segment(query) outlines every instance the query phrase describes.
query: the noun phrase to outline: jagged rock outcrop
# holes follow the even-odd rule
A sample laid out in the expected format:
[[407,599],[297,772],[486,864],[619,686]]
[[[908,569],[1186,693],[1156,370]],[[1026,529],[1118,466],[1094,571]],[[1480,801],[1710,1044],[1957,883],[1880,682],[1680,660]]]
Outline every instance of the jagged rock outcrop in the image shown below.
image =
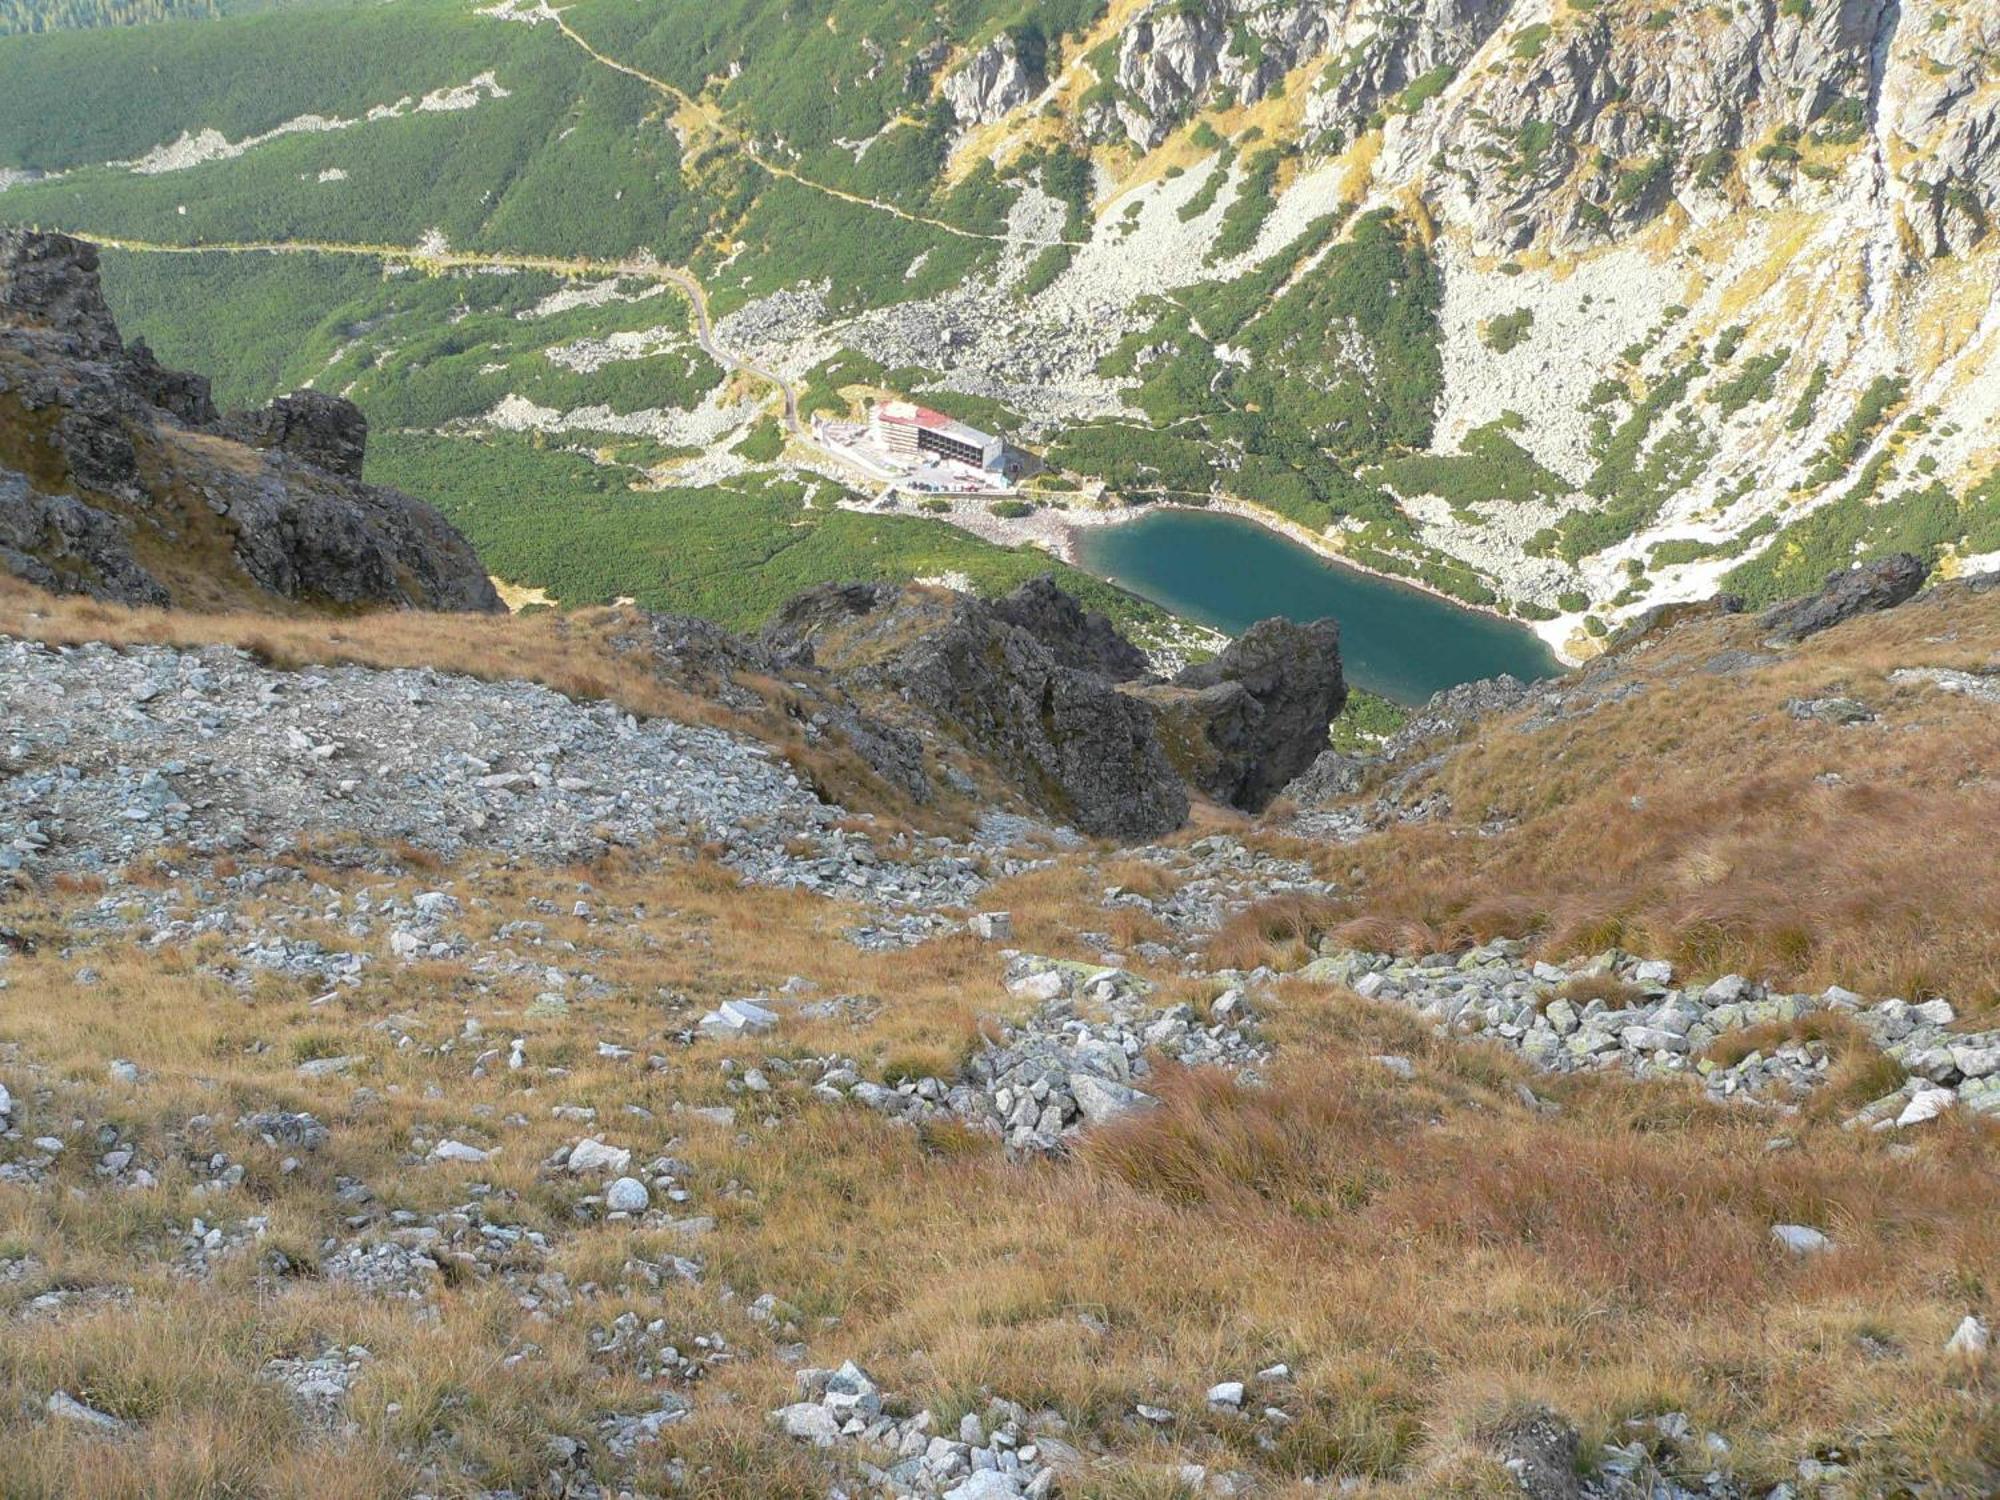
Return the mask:
[[129,531],[115,516],[66,495],[48,495],[35,490],[22,475],[0,471],[0,568],[50,592],[89,592],[132,604],[165,605],[169,598],[165,589],[132,558]]
[[1357,38],[1342,67],[1328,70],[1306,104],[1305,127],[1320,146],[1334,149],[1352,139],[1376,113],[1420,79],[1461,67],[1509,15],[1511,0],[1426,0],[1416,8],[1363,2],[1351,7],[1344,32]]
[[406,495],[359,481],[367,426],[351,403],[309,391],[218,423],[205,378],[163,368],[142,342],[126,347],[102,293],[95,247],[64,236],[0,230],[0,567],[41,587],[137,605],[250,606],[281,600],[341,608],[402,605],[455,610],[497,610],[500,603],[472,547],[436,510]]
[[[1930,254],[1966,253],[2000,215],[2000,102],[1988,81],[2000,24],[1992,17],[1912,11],[1892,0],[1699,9],[1664,27],[1645,9],[1542,9],[1511,0],[1347,0],[1336,3],[1162,2],[1142,8],[1120,31],[1114,69],[1083,105],[1086,133],[1149,150],[1203,108],[1257,103],[1298,67],[1321,59],[1298,132],[1308,151],[1335,151],[1369,129],[1385,128],[1380,178],[1412,185],[1494,254],[1538,244],[1573,249],[1618,237],[1678,203],[1698,219],[1732,211],[1731,180],[1759,205],[1820,191],[1835,155],[1877,136],[1897,143],[1881,163],[1915,241]],[[1897,35],[1914,29],[1928,33],[1902,46],[1921,57],[1888,78]]]
[[1034,97],[1044,85],[1041,58],[1025,55],[1017,37],[1005,31],[975,53],[943,83],[941,93],[960,125],[968,127],[996,121]]
[[1031,633],[1065,666],[1120,682],[1137,680],[1150,674],[1147,656],[1119,633],[1112,621],[1100,612],[1088,611],[1056,583],[1052,575],[1044,575],[1021,586],[991,606],[998,617]]
[[223,430],[250,447],[281,451],[321,470],[355,479],[361,479],[368,430],[365,416],[351,401],[314,391],[301,391],[275,399],[260,410],[230,413]]
[[1032,802],[1090,835],[1146,839],[1178,827],[1188,812],[1187,792],[1161,746],[1153,711],[1100,675],[1067,666],[1033,633],[978,599],[937,590],[886,584],[823,585],[784,605],[762,639],[778,661],[827,670],[859,699],[893,702],[956,740],[1018,787]]
[[[1471,85],[1440,107],[1392,118],[1384,139],[1384,170],[1390,176],[1423,176],[1433,199],[1472,230],[1475,243],[1497,254],[1540,243],[1559,248],[1598,243],[1653,217],[1679,197],[1700,217],[1730,174],[1740,170],[1753,198],[1774,201],[1798,188],[1804,144],[1848,145],[1862,137],[1876,97],[1884,33],[1898,22],[1892,0],[1844,0],[1812,7],[1754,7],[1692,14],[1665,28],[1645,27],[1643,17],[1603,11],[1516,36]],[[1353,127],[1353,114],[1331,106],[1309,117],[1316,125]],[[1463,55],[1438,64],[1456,69]]]
[[1922,561],[1909,553],[1898,553],[1831,574],[1817,593],[1779,605],[1760,618],[1772,641],[1793,644],[1863,613],[1891,609],[1912,597],[1922,585],[1928,571]]
[[1307,624],[1271,618],[1255,625],[1213,660],[1188,667],[1172,683],[1133,690],[1157,711],[1169,757],[1193,785],[1221,802],[1249,811],[1261,810],[1326,750],[1328,726],[1347,700],[1336,622],[1326,619]]

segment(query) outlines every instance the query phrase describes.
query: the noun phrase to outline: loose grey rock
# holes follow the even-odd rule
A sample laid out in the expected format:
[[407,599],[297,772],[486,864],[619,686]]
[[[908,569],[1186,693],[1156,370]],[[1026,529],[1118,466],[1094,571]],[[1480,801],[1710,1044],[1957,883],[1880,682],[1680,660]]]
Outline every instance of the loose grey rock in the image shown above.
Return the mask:
[[1792,1254],[1804,1256],[1831,1251],[1834,1247],[1833,1242],[1821,1231],[1813,1227],[1791,1224],[1779,1224],[1772,1227],[1771,1236],[1775,1243]]
[[571,1148],[564,1162],[566,1170],[575,1175],[623,1173],[631,1159],[631,1152],[628,1148],[613,1147],[596,1138],[584,1138]]
[[1986,1323],[1975,1314],[1967,1314],[1945,1345],[1946,1352],[1957,1355],[1976,1356],[1983,1355],[1990,1346],[1990,1331]]
[[90,1406],[78,1400],[65,1391],[57,1390],[49,1396],[45,1407],[52,1418],[107,1433],[121,1433],[127,1430],[128,1424],[119,1418]]
[[611,1211],[633,1214],[644,1213],[650,1204],[650,1193],[645,1184],[634,1177],[619,1177],[605,1191],[605,1206]]

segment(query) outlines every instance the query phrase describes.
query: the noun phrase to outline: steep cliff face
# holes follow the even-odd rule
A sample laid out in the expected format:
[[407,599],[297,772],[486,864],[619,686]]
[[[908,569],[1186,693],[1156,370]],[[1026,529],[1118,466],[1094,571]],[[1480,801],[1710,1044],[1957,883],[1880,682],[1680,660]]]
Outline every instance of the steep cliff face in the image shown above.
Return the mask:
[[946,79],[940,90],[960,125],[984,125],[1027,103],[1045,82],[1039,59],[1025,56],[1016,37],[1004,33],[976,53]]
[[1996,205],[1996,18],[1985,8],[1887,0],[1837,0],[1669,10],[1620,2],[1580,8],[1557,0],[1352,0],[1345,4],[1252,4],[1236,0],[1144,5],[1120,30],[1111,74],[1117,106],[1096,115],[1101,134],[1149,150],[1200,111],[1252,105],[1282,89],[1304,95],[1294,129],[1308,154],[1336,152],[1372,130],[1383,132],[1376,181],[1416,190],[1487,253],[1602,244],[1674,206],[1710,218],[1743,201],[1766,206],[1826,183],[1825,167],[1864,143],[1887,151],[1890,187],[1921,222],[1927,246],[1962,251],[1979,238]]
[[500,603],[473,549],[434,509],[405,495],[360,482],[367,423],[349,402],[315,393],[283,398],[264,410],[218,419],[204,378],[161,368],[143,344],[125,345],[101,292],[94,248],[65,236],[0,231],[0,567],[39,586],[127,603],[200,606],[293,603],[340,608],[399,605],[458,610],[495,610]]
[[[1382,0],[1270,5],[1198,0],[1112,12],[1111,31],[1072,66],[1095,82],[1074,94],[1071,126],[1094,143],[1103,185],[1099,222],[1176,249],[1155,259],[1091,246],[1045,300],[1096,316],[1109,289],[1133,299],[1210,274],[1240,289],[1203,294],[1239,331],[1214,342],[1201,320],[1160,319],[1109,363],[1143,384],[1133,399],[1160,425],[1273,404],[1268,388],[1406,390],[1418,419],[1393,432],[1371,411],[1378,447],[1417,461],[1359,470],[1396,516],[1343,503],[1306,524],[1375,565],[1432,578],[1461,569],[1458,593],[1519,608],[1557,647],[1586,656],[1616,624],[1658,604],[1734,588],[1758,604],[1808,587],[1845,561],[1911,547],[1948,571],[1982,571],[2000,560],[2000,120],[2000,11],[1943,0],[1765,0],[1749,5],[1664,8],[1631,0]],[[1374,211],[1410,226],[1436,271],[1436,317],[1405,306],[1400,350],[1436,348],[1435,379],[1348,313],[1317,355],[1280,303],[1310,303],[1336,259],[1300,245],[1316,224],[1350,238]],[[1299,520],[1221,439],[1218,486]],[[1270,324],[1289,325],[1268,342],[1242,320],[1243,280],[1271,266]],[[1011,117],[1023,140],[1047,129],[1045,111]],[[1310,437],[1339,450],[1342,409]],[[1001,378],[992,394],[1030,399]]]

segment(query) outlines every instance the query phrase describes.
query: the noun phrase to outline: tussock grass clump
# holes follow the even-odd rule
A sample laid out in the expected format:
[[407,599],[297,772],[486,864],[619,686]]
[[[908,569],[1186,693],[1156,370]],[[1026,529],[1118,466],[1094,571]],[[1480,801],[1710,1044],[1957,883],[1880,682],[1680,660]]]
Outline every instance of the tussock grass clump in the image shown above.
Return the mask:
[[1323,897],[1289,894],[1258,902],[1227,920],[1208,945],[1205,955],[1211,967],[1251,970],[1263,964],[1282,969],[1295,969],[1311,958],[1318,940],[1337,926],[1349,911],[1342,903]]
[[1613,1009],[1621,1009],[1643,1001],[1647,995],[1646,990],[1621,978],[1614,973],[1581,973],[1572,975],[1555,988],[1553,996],[1580,1006],[1596,1000]]

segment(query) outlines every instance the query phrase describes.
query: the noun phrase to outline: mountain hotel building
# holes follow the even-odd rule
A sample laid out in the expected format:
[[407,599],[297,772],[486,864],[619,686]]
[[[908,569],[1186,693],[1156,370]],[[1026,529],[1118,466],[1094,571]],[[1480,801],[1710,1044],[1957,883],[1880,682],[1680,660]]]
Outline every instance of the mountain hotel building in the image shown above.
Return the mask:
[[914,466],[931,456],[942,457],[996,474],[1004,469],[1005,441],[931,410],[901,399],[877,402],[870,415],[871,435],[883,453]]

